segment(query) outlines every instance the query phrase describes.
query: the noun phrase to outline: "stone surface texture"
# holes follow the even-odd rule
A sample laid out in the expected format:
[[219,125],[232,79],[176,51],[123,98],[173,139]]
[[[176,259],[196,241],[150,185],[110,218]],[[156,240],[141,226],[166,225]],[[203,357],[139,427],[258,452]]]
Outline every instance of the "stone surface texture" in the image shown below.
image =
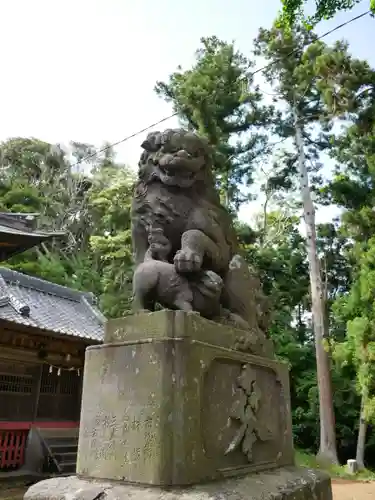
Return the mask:
[[267,331],[269,317],[266,298],[262,295],[260,284],[239,252],[237,237],[230,214],[220,203],[212,170],[212,153],[206,141],[191,131],[180,129],[169,129],[163,132],[152,132],[142,144],[144,150],[140,158],[137,181],[132,202],[132,240],[136,267],[133,280],[134,310],[154,310],[157,303],[167,308],[188,311],[198,311],[203,317],[250,331],[263,338]]
[[216,324],[195,314],[178,311],[161,311],[156,313],[140,314],[137,320],[132,316],[108,325],[107,339],[116,339],[116,343],[90,347],[86,353],[77,471],[78,475],[99,479],[122,480],[134,483],[158,485],[184,485],[293,464],[293,451],[289,394],[289,376],[287,366],[273,360],[241,352],[235,349],[240,331]]
[[167,500],[332,500],[330,480],[326,475],[311,470],[294,468],[288,370],[286,365],[275,360],[270,342],[250,330],[245,337],[243,330],[211,321],[193,312],[164,310],[157,312],[144,312],[107,323],[104,344],[88,348],[86,354],[77,466],[77,476],[50,479],[32,486],[25,495],[25,500],[118,500],[122,499]]
[[141,499],[146,500],[332,500],[330,481],[329,477],[322,473],[307,469],[288,467],[269,472],[253,474],[244,477],[234,478],[216,482],[191,486],[187,488],[172,488],[164,489],[157,487],[146,487],[102,481],[87,480],[75,477],[56,478],[40,482],[30,487],[23,500],[133,500]]

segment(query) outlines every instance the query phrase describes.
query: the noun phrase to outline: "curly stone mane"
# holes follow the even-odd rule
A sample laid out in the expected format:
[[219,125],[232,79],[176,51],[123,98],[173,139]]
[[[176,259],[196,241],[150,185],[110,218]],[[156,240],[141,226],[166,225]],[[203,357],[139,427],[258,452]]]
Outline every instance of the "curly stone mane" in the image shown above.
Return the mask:
[[205,139],[192,132],[181,129],[169,129],[163,132],[151,132],[142,144],[143,151],[138,165],[138,184],[141,192],[146,186],[154,181],[161,182],[165,185],[182,189],[188,189],[193,188],[200,195],[216,205],[221,205],[215,187],[214,178],[212,172],[212,161],[211,148]]
[[[139,164],[138,177],[132,203],[132,236],[135,266],[139,269],[134,294],[138,308],[150,309],[157,302],[165,307],[175,307],[188,310],[192,308],[207,317],[225,318],[242,329],[259,329],[255,304],[254,285],[247,263],[239,254],[236,234],[230,215],[221,205],[213,176],[211,150],[205,139],[190,131],[179,129],[169,129],[164,132],[151,132],[142,145],[143,151]],[[160,254],[160,241],[164,245]],[[176,289],[176,278],[179,285]],[[149,262],[145,267],[145,260]]]

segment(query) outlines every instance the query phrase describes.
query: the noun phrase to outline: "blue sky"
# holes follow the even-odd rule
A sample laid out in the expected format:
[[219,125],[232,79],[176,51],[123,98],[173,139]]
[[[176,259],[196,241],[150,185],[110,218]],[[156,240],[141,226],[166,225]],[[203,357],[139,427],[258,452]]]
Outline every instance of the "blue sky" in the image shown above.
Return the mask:
[[[0,2],[0,45],[2,49],[2,75],[0,89],[0,140],[16,136],[33,136],[51,142],[69,143],[70,139],[99,145],[105,140],[114,142],[170,114],[171,108],[154,94],[153,88],[157,80],[164,80],[180,64],[187,69],[192,64],[200,37],[214,35],[228,41],[236,40],[237,48],[247,55],[251,55],[252,42],[260,26],[270,27],[279,10],[279,0],[234,0],[191,0],[187,2],[172,0],[139,0],[135,2],[120,0],[13,0]],[[327,37],[326,41],[344,38],[348,40],[353,54],[375,65],[375,56],[371,42],[374,38],[375,19],[366,17]],[[135,166],[140,152],[142,135],[128,141],[117,148],[119,159]],[[321,23],[317,32],[322,33],[369,8],[366,0],[353,10],[339,15],[332,21]],[[247,220],[252,206],[243,208],[240,215]],[[178,125],[173,119],[165,123],[163,127]]]

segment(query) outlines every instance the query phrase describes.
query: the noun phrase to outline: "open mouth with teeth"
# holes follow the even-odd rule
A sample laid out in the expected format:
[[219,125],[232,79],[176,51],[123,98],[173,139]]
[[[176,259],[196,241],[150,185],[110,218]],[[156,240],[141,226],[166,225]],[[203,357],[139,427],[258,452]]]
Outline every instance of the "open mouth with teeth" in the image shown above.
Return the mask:
[[169,173],[161,170],[160,175],[160,180],[165,184],[169,185],[173,185],[181,187],[189,187],[193,185],[195,181],[195,175],[191,173],[189,176],[183,175],[181,173],[175,174]]
[[176,169],[170,168],[166,168],[165,166],[161,166],[159,165],[161,173],[165,176],[168,177],[176,177],[188,180],[189,179],[194,179],[195,175],[195,173],[190,171]]
[[203,163],[199,158],[195,158],[184,150],[183,150],[173,153],[164,154],[159,160],[158,164],[160,171],[160,178],[165,184],[176,185],[183,187],[190,187],[195,181],[197,173],[201,170]]

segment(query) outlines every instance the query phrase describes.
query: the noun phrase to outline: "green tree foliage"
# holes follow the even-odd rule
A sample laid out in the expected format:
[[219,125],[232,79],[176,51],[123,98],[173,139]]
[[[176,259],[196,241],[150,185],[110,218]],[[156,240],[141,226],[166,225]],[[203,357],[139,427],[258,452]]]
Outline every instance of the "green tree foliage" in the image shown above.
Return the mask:
[[258,271],[265,294],[270,298],[273,315],[269,333],[274,341],[276,352],[279,358],[287,362],[290,368],[291,393],[293,417],[293,427],[296,444],[304,448],[313,448],[316,443],[318,414],[315,410],[316,405],[315,395],[311,396],[316,386],[316,375],[313,338],[310,329],[306,324],[304,316],[309,307],[309,282],[308,267],[306,257],[305,242],[298,229],[299,219],[294,216],[287,217],[279,211],[266,213],[266,222],[259,217],[256,229],[259,238],[248,243],[243,242],[243,248],[250,264]]
[[91,173],[84,173],[77,163],[94,151],[92,146],[73,142],[71,158],[58,146],[52,145],[33,139],[11,139],[1,145],[0,152],[2,161],[0,193],[0,210],[14,212],[36,212],[40,214],[38,221],[41,228],[49,230],[62,230],[66,232],[66,236],[14,257],[6,264],[16,269],[64,285],[93,292],[99,297],[101,308],[108,317],[115,317],[129,310],[131,287],[130,203],[133,179],[129,169],[115,162],[113,152],[109,147],[103,157],[99,155],[91,162]]
[[[271,30],[261,29],[255,42],[256,52],[272,64],[265,71],[265,77],[279,96],[284,108],[275,123],[275,131],[280,137],[292,139],[292,151],[285,152],[282,159],[284,167],[275,174],[282,188],[291,187],[295,184],[299,185],[307,236],[306,243],[309,266],[311,304],[313,316],[313,327],[315,342],[320,419],[320,436],[319,457],[322,461],[337,462],[336,435],[330,367],[330,362],[327,351],[324,347],[323,340],[328,334],[327,307],[323,291],[322,279],[318,256],[315,219],[315,210],[309,185],[309,171],[317,172],[320,168],[320,152],[329,147],[328,136],[331,126],[330,120],[325,115],[325,106],[316,83],[316,76],[314,70],[314,60],[326,51],[324,43],[318,41],[315,34],[302,27],[297,27],[292,30],[279,27],[275,24]],[[311,165],[309,170],[307,162]]]
[[155,89],[158,94],[172,104],[184,124],[206,137],[213,147],[214,165],[218,187],[222,194],[222,201],[229,208],[236,208],[249,197],[240,186],[249,187],[252,183],[256,162],[264,153],[267,146],[267,136],[264,129],[273,110],[262,105],[262,94],[254,84],[251,72],[255,64],[235,49],[234,45],[222,41],[215,37],[201,38],[201,48],[196,51],[196,62],[190,70],[183,70],[180,66],[177,71],[170,75],[168,82],[158,82]]
[[[307,26],[313,26],[323,19],[330,19],[336,14],[341,11],[346,11],[351,9],[362,0],[315,0],[315,10],[314,14],[307,17],[304,16],[304,7],[307,3],[307,0],[282,0],[282,10],[281,23],[289,27],[291,27],[300,21],[304,21]],[[375,4],[374,0],[370,0],[370,9],[375,13]]]
[[[311,307],[309,288],[309,276],[305,241],[299,230],[300,219],[293,214],[277,211],[266,213],[267,221],[263,221],[263,212],[252,230],[242,224],[238,231],[239,237],[244,251],[250,264],[257,269],[262,282],[264,291],[270,298],[273,312],[270,333],[274,341],[277,355],[289,364],[294,438],[296,446],[316,452],[319,446],[319,412],[314,339],[310,321]],[[332,319],[331,305],[338,294],[346,292],[350,286],[350,263],[347,257],[348,241],[334,224],[324,224],[317,227],[319,255],[328,297],[327,304],[329,308],[327,316],[330,320],[330,329],[337,340],[345,338],[345,329],[340,328]],[[334,404],[337,416],[337,427],[338,449],[341,456],[349,459],[356,444],[353,428],[358,418],[359,400],[352,380],[355,373],[352,366],[344,367],[335,366],[332,374],[334,389]]]
[[261,28],[257,37],[254,42],[255,54],[262,57],[270,64],[264,71],[264,77],[271,87],[280,111],[274,115],[273,130],[281,140],[287,141],[284,149],[275,162],[273,175],[269,180],[274,189],[283,189],[289,192],[299,190],[299,175],[297,175],[298,159],[297,150],[295,142],[295,113],[298,117],[298,122],[302,132],[304,151],[311,183],[316,185],[321,181],[319,173],[322,166],[320,153],[325,152],[331,148],[333,120],[327,109],[326,102],[322,96],[321,80],[316,71],[315,62],[324,58],[327,53],[341,54],[341,45],[331,49],[318,39],[316,34],[299,25],[292,30],[281,28],[276,24],[269,30]]
[[350,366],[354,367],[357,392],[362,398],[361,410],[361,419],[359,425],[359,436],[357,448],[357,460],[363,469],[364,461],[366,434],[368,424],[375,421],[375,393],[374,389],[375,377],[375,317],[374,306],[375,284],[375,240],[373,236],[368,242],[366,251],[360,255],[355,278],[349,292],[340,296],[335,304],[335,315],[338,323],[344,323],[346,327],[346,337],[340,342],[336,343],[334,350],[334,356],[340,367]]
[[327,204],[335,204],[344,210],[343,221],[349,235],[357,241],[366,241],[374,234],[375,224],[375,214],[372,208],[375,203],[373,187],[375,180],[375,72],[366,62],[353,58],[349,52],[347,44],[341,43],[336,45],[335,51],[329,51],[316,61],[315,70],[319,79],[318,84],[329,113],[345,124],[341,131],[332,140],[331,157],[337,162],[333,178],[321,191],[323,201]]
[[317,85],[322,94],[328,113],[340,120],[344,121],[345,125],[332,142],[331,155],[337,162],[333,178],[320,192],[327,203],[334,203],[343,209],[341,235],[347,239],[347,256],[350,263],[347,285],[340,290],[334,303],[333,318],[335,339],[334,356],[341,371],[350,369],[356,381],[356,389],[361,398],[361,416],[358,427],[357,460],[360,466],[364,465],[367,424],[373,420],[373,396],[372,392],[373,362],[371,357],[372,343],[373,276],[372,269],[374,262],[373,246],[374,224],[374,136],[375,98],[374,92],[375,74],[373,70],[366,62],[355,59],[349,53],[347,44],[338,43],[315,61],[315,71],[318,78]]
[[108,157],[102,167],[95,170],[93,178],[93,186],[90,192],[90,205],[93,229],[90,239],[90,245],[93,260],[97,263],[97,268],[101,275],[102,297],[102,306],[109,317],[117,317],[130,309],[132,270],[132,259],[130,222],[130,209],[133,183],[134,179],[128,170],[109,162]]

